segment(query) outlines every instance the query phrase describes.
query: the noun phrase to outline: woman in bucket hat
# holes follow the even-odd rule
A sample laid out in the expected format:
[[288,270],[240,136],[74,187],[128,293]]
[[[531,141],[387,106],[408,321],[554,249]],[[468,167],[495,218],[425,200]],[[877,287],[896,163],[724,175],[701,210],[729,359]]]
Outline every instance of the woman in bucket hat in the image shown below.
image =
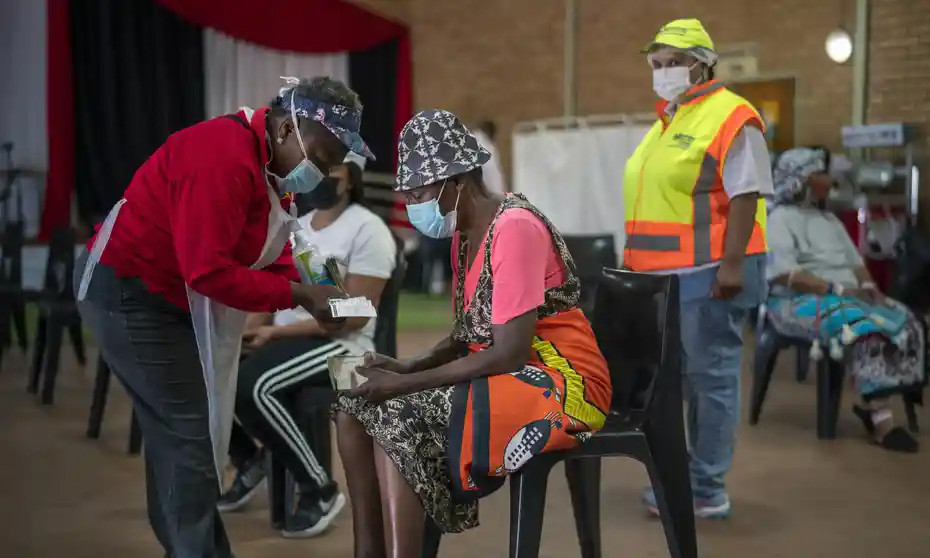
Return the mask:
[[426,355],[401,361],[370,354],[367,366],[359,369],[368,382],[339,398],[335,415],[339,445],[353,508],[356,556],[420,556],[424,511],[443,532],[458,532],[477,525],[477,499],[500,487],[508,475],[538,453],[574,447],[603,425],[612,395],[608,370],[586,318],[576,306],[580,289],[572,260],[561,237],[550,221],[522,196],[491,193],[482,181],[481,167],[490,156],[454,114],[441,110],[426,110],[411,118],[400,134],[396,190],[405,194],[411,223],[427,237],[453,237],[452,263],[456,278],[454,327],[450,335]]

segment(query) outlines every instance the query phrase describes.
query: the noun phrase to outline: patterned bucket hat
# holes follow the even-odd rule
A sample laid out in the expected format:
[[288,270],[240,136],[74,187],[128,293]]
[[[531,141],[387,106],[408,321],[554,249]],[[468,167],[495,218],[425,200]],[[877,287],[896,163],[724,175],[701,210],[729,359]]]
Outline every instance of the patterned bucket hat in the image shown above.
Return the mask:
[[428,109],[420,112],[410,119],[400,133],[398,140],[398,167],[395,187],[395,191],[407,191],[438,182],[477,168],[488,162],[491,156],[489,152],[481,146],[476,138],[459,119],[451,112],[439,109]]

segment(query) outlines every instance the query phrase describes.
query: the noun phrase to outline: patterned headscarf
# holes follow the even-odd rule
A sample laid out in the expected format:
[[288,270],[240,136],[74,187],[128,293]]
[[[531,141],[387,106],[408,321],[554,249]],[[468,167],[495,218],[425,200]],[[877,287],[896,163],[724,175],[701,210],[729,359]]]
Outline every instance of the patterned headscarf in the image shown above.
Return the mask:
[[813,174],[826,171],[824,151],[818,149],[804,148],[794,148],[782,153],[778,158],[773,171],[774,194],[775,204],[781,205],[798,203],[803,199],[807,188],[807,179]]
[[344,105],[328,103],[307,98],[296,94],[296,87],[300,82],[299,78],[289,77],[281,77],[288,84],[279,91],[278,99],[283,109],[291,111],[299,117],[319,122],[338,138],[350,151],[370,160],[375,160],[375,157],[359,133],[362,116],[362,109],[349,107]]
[[469,171],[482,166],[490,160],[491,154],[480,145],[477,139],[453,113],[439,109],[428,109],[420,112],[410,119],[403,128],[398,139],[398,163],[395,191],[407,191],[437,182]]

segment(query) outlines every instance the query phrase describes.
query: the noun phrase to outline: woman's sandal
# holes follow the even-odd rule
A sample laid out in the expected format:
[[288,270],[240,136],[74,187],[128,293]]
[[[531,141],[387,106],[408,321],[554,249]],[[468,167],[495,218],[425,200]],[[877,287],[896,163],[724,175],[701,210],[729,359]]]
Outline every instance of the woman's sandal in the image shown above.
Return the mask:
[[[908,430],[899,426],[895,426],[880,440],[875,440],[875,443],[890,451],[906,453],[916,453],[919,448],[919,442],[912,436]],[[854,414],[862,421],[865,428],[870,435],[874,439],[875,427],[870,410],[854,405],[853,410]]]

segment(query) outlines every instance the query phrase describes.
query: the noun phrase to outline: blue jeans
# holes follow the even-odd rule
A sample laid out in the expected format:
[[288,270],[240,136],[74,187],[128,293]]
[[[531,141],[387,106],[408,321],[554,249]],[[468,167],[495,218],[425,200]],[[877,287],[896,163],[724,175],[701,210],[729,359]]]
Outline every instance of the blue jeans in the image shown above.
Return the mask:
[[734,299],[724,301],[711,299],[711,286],[716,275],[717,267],[680,276],[680,321],[683,355],[684,376],[683,389],[688,405],[686,429],[689,445],[691,478],[694,498],[718,503],[724,499],[724,476],[731,467],[734,448],[735,432],[739,414],[742,332],[749,310],[762,302],[765,288],[764,256],[749,256],[744,261],[744,290]]

